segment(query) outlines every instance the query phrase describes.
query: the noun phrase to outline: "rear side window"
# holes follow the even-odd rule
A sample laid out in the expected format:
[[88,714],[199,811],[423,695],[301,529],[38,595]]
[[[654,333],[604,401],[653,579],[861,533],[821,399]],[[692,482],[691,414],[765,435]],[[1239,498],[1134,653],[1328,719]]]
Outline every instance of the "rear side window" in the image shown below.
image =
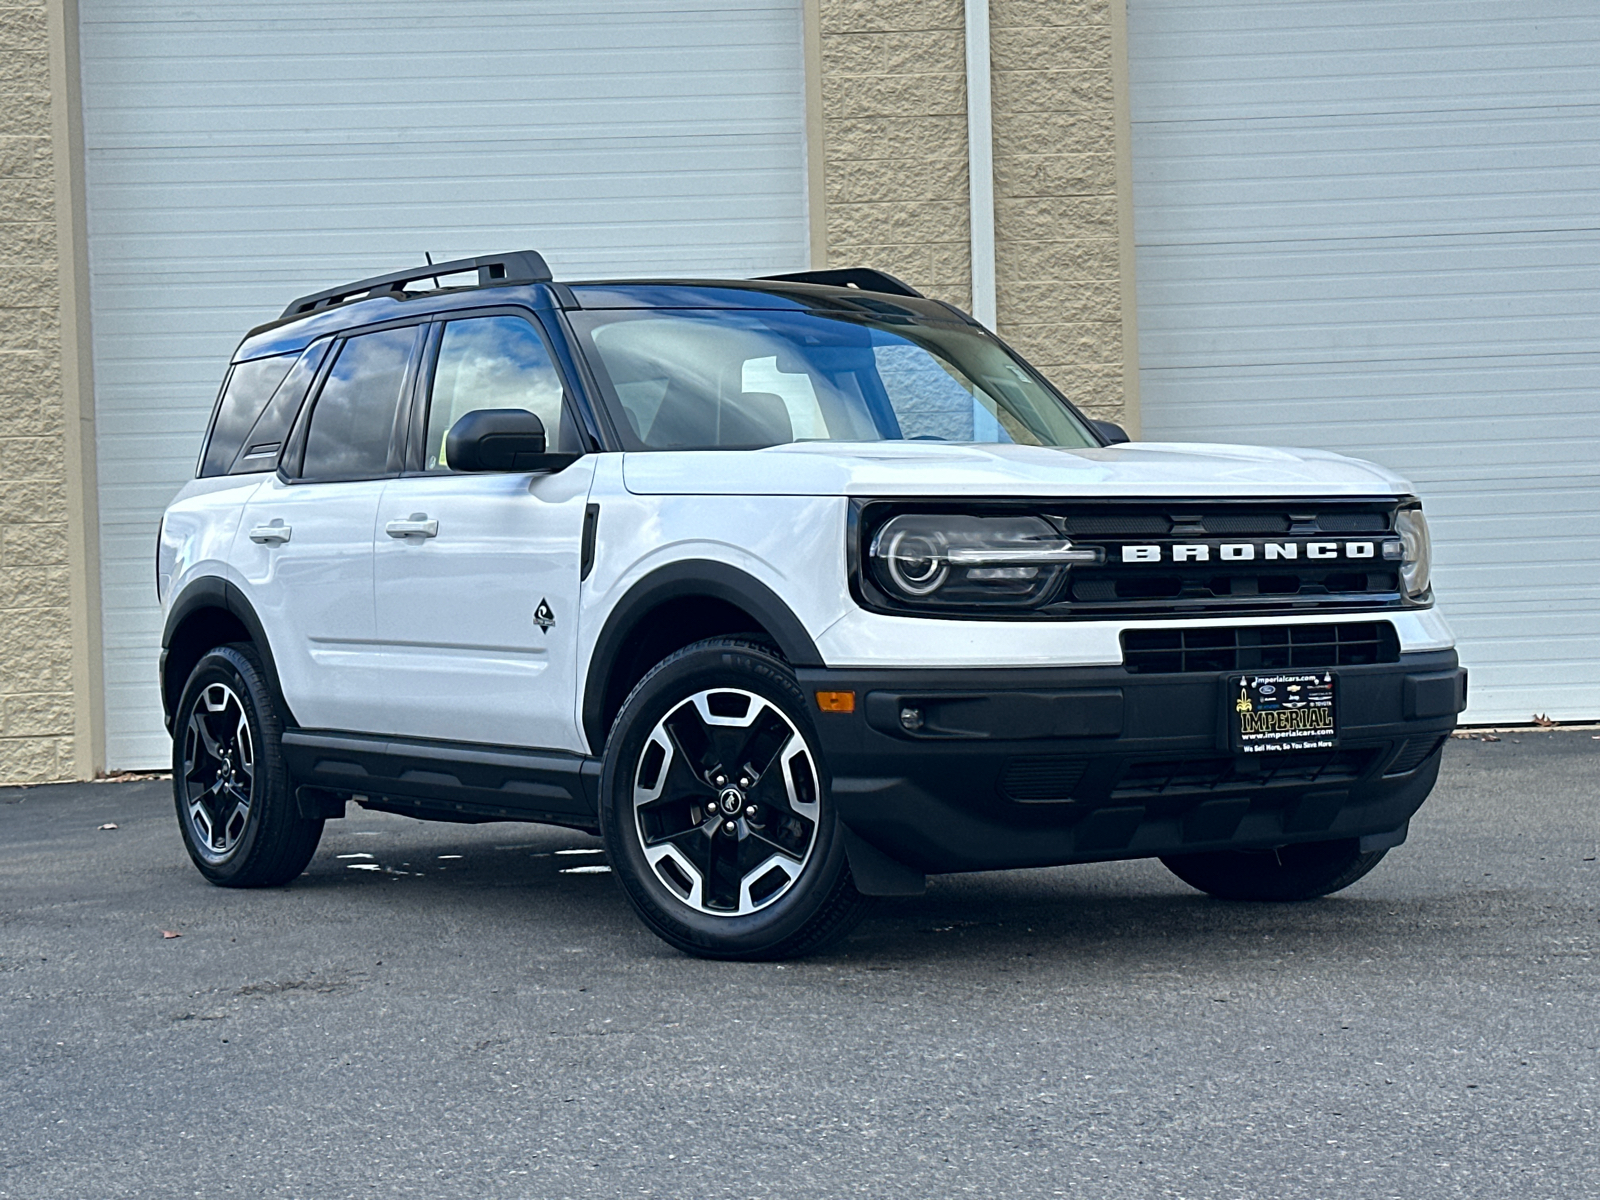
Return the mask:
[[300,477],[309,480],[327,480],[373,478],[387,473],[398,404],[419,328],[410,326],[351,337],[343,343],[312,411]]
[[246,437],[295,363],[297,356],[290,354],[247,361],[233,365],[220,398],[209,441],[201,462],[200,477],[226,475],[242,447]]
[[244,474],[275,470],[283,443],[330,345],[326,340],[309,346],[295,363],[253,425],[228,470],[229,474]]

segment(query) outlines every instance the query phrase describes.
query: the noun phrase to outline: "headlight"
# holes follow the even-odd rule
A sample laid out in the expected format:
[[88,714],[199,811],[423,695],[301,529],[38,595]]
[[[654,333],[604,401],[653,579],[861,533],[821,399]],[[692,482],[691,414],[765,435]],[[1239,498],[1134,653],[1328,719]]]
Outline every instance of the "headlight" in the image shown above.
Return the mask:
[[1104,553],[1098,548],[1076,548],[1041,517],[993,517],[935,514],[907,514],[891,518],[873,536],[868,561],[874,581],[894,599],[923,607],[1003,606],[1024,608],[1048,598],[1071,564],[1100,562]]
[[1396,531],[1401,539],[1402,551],[1400,574],[1403,589],[1409,598],[1418,599],[1427,593],[1430,585],[1431,545],[1428,525],[1420,507],[1401,509],[1396,515]]

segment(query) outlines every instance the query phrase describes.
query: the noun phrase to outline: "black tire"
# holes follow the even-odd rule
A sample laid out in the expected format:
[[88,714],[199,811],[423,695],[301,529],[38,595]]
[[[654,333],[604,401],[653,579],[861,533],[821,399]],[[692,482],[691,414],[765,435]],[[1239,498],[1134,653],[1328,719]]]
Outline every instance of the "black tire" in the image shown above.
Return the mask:
[[247,643],[212,648],[199,660],[186,683],[174,719],[173,760],[174,801],[185,846],[199,871],[214,885],[230,887],[268,887],[284,885],[300,875],[313,856],[322,833],[323,821],[301,818],[281,752],[282,723],[255,648]]
[[1358,838],[1325,842],[1294,844],[1264,851],[1227,851],[1162,857],[1162,863],[1180,879],[1199,890],[1221,899],[1286,902],[1309,900],[1341,890],[1363,877],[1386,856],[1385,848],[1362,854]]
[[[609,861],[625,896],[646,925],[663,940],[690,954],[713,959],[771,960],[812,954],[847,934],[870,904],[854,888],[808,704],[792,672],[773,648],[748,639],[725,637],[702,641],[678,651],[653,668],[628,696],[608,737],[602,779],[601,824]],[[714,785],[719,763],[724,785]]]

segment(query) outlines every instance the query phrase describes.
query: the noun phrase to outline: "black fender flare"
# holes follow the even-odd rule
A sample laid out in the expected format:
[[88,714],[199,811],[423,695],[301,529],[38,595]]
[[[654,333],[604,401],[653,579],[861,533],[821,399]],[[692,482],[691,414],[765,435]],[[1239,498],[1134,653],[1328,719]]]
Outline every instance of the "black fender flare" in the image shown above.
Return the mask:
[[170,733],[173,719],[165,674],[168,652],[178,632],[195,613],[208,608],[220,609],[235,617],[246,630],[261,657],[268,684],[283,716],[286,728],[297,724],[284,698],[271,647],[263,625],[250,602],[236,585],[218,576],[203,576],[188,583],[172,604],[164,625],[161,641],[160,688],[165,722]]
[[632,631],[649,611],[668,601],[684,596],[704,596],[722,601],[741,609],[770,633],[791,665],[797,667],[820,667],[825,665],[808,631],[783,600],[767,586],[741,569],[713,560],[681,560],[656,569],[637,581],[611,610],[594,645],[585,676],[581,711],[583,728],[593,753],[599,754],[604,742],[603,724],[606,683]]

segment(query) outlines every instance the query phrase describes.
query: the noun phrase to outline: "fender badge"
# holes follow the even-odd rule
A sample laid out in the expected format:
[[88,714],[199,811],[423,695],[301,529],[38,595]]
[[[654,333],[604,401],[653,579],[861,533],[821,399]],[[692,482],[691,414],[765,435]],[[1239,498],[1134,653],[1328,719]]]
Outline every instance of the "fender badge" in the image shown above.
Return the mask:
[[534,622],[538,625],[542,632],[547,632],[555,623],[556,618],[547,600],[542,598],[535,610],[533,617]]

